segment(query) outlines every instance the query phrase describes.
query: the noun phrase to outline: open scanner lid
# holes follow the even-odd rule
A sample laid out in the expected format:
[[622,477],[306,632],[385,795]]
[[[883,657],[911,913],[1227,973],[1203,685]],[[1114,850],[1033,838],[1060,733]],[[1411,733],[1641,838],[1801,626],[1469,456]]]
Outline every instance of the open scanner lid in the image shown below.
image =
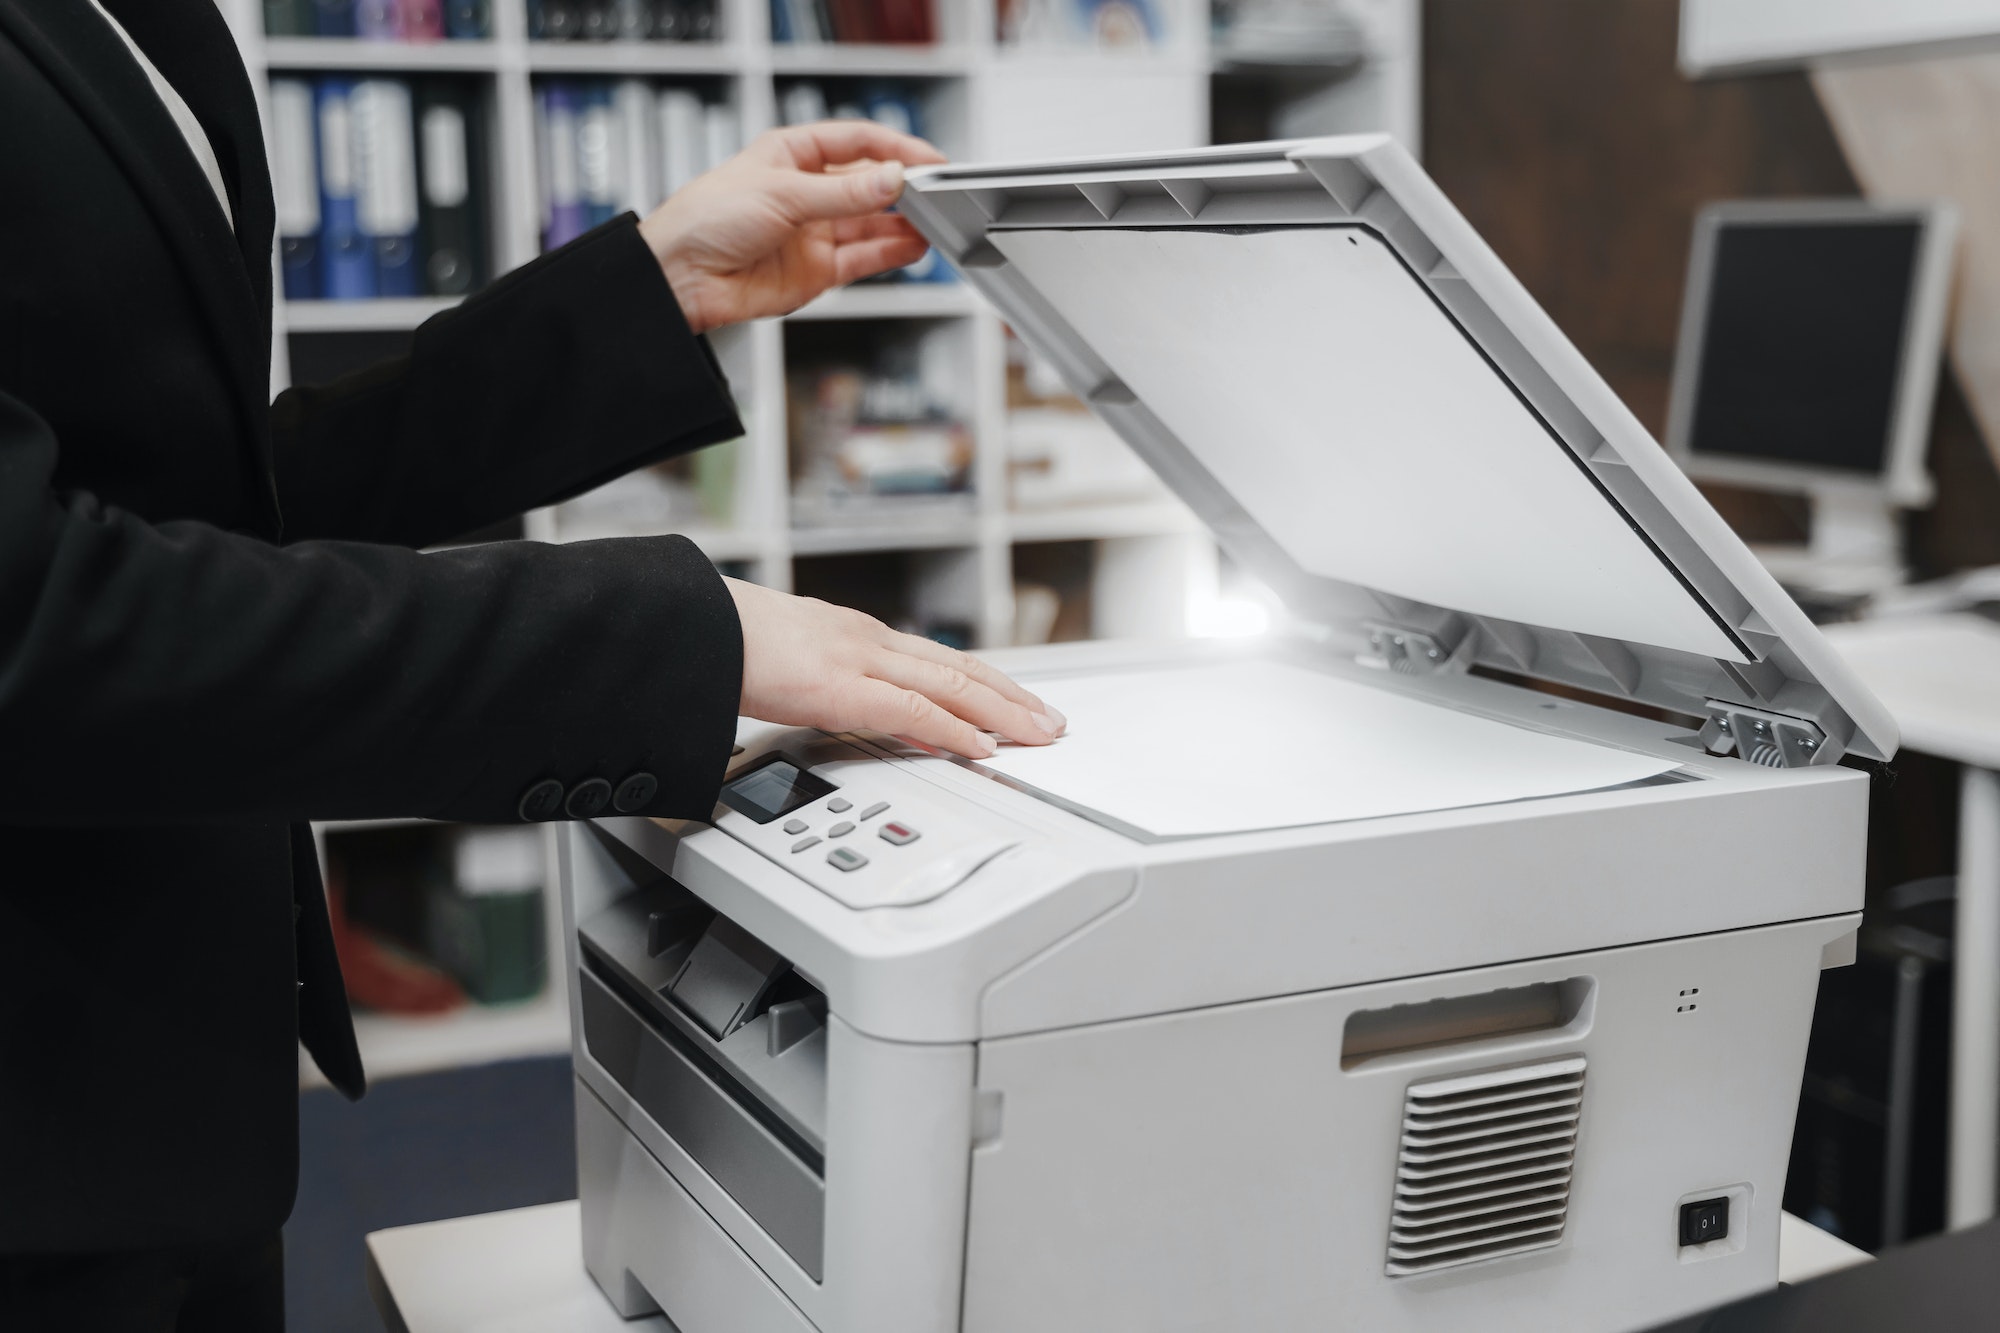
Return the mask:
[[1804,615],[1413,160],[1387,136],[1368,135],[1033,164],[925,168],[913,171],[900,209],[1199,514],[1223,544],[1304,617],[1374,643],[1378,657],[1411,672],[1474,663],[1705,717],[1704,742],[1777,767],[1829,763],[1850,752],[1880,761],[1894,753],[1898,729]]

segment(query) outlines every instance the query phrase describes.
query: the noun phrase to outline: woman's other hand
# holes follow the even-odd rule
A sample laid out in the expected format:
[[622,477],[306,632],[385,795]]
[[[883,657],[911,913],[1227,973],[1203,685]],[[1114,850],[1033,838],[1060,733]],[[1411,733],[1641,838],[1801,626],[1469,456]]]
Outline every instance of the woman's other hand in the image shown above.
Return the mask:
[[881,731],[972,758],[989,758],[997,748],[988,731],[1025,744],[1046,745],[1062,733],[1066,720],[1038,698],[980,659],[920,637],[897,632],[864,613],[726,578],[739,613],[744,641],[744,668],[740,710],[746,716],[785,725],[811,726],[832,732],[860,729]]
[[927,142],[868,121],[831,121],[766,131],[739,155],[686,185],[642,222],[640,232],[657,258],[690,326],[698,333],[724,325],[793,311],[828,289],[917,261],[927,244],[906,220],[885,212],[901,196],[904,166],[943,162],[945,157]]

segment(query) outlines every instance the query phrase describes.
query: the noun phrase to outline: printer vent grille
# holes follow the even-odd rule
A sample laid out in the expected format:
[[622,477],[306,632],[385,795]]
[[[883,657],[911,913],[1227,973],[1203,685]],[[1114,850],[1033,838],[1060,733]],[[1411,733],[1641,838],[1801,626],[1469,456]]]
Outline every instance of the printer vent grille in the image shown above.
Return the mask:
[[1581,1056],[1412,1084],[1407,1090],[1386,1265],[1390,1277],[1408,1276],[1557,1245],[1565,1227],[1587,1061]]

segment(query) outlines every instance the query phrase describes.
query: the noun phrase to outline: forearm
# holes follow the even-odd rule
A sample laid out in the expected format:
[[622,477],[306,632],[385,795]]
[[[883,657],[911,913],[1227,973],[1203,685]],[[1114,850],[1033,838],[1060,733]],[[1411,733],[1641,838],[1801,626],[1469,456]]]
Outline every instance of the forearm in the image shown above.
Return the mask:
[[519,542],[431,556],[389,546],[314,541],[282,548],[195,522],[152,525],[87,498],[35,488],[36,461],[49,457],[33,418],[0,395],[0,724],[9,762],[0,768],[0,823],[277,821],[399,815],[491,822],[517,819],[522,796],[538,782],[579,783],[652,773],[660,785],[638,813],[700,817],[708,812],[733,736],[741,674],[741,639],[730,595],[698,550],[676,537],[553,547]]
[[691,333],[655,260],[628,215],[517,271],[418,329],[410,356],[327,386],[286,391],[273,406],[274,455],[287,541],[339,538],[422,546],[574,494],[646,464],[742,434],[728,387],[704,340]]

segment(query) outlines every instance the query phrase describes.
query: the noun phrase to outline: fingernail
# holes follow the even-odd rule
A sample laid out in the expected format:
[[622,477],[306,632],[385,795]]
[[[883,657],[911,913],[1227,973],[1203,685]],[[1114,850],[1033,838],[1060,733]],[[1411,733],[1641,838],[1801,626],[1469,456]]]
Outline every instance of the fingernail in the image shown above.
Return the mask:
[[1056,730],[1060,732],[1067,728],[1067,717],[1058,710],[1050,706],[1044,705],[1045,714],[1054,722]]
[[1052,711],[1045,713],[1035,713],[1031,715],[1032,719],[1043,732],[1052,737],[1059,735],[1065,723],[1063,719]]
[[992,737],[982,734],[977,739],[976,746],[977,752],[973,757],[982,759],[991,757],[997,753],[997,744]]
[[904,166],[899,162],[890,162],[884,164],[875,171],[875,186],[879,194],[886,198],[891,198],[900,193],[904,182]]

